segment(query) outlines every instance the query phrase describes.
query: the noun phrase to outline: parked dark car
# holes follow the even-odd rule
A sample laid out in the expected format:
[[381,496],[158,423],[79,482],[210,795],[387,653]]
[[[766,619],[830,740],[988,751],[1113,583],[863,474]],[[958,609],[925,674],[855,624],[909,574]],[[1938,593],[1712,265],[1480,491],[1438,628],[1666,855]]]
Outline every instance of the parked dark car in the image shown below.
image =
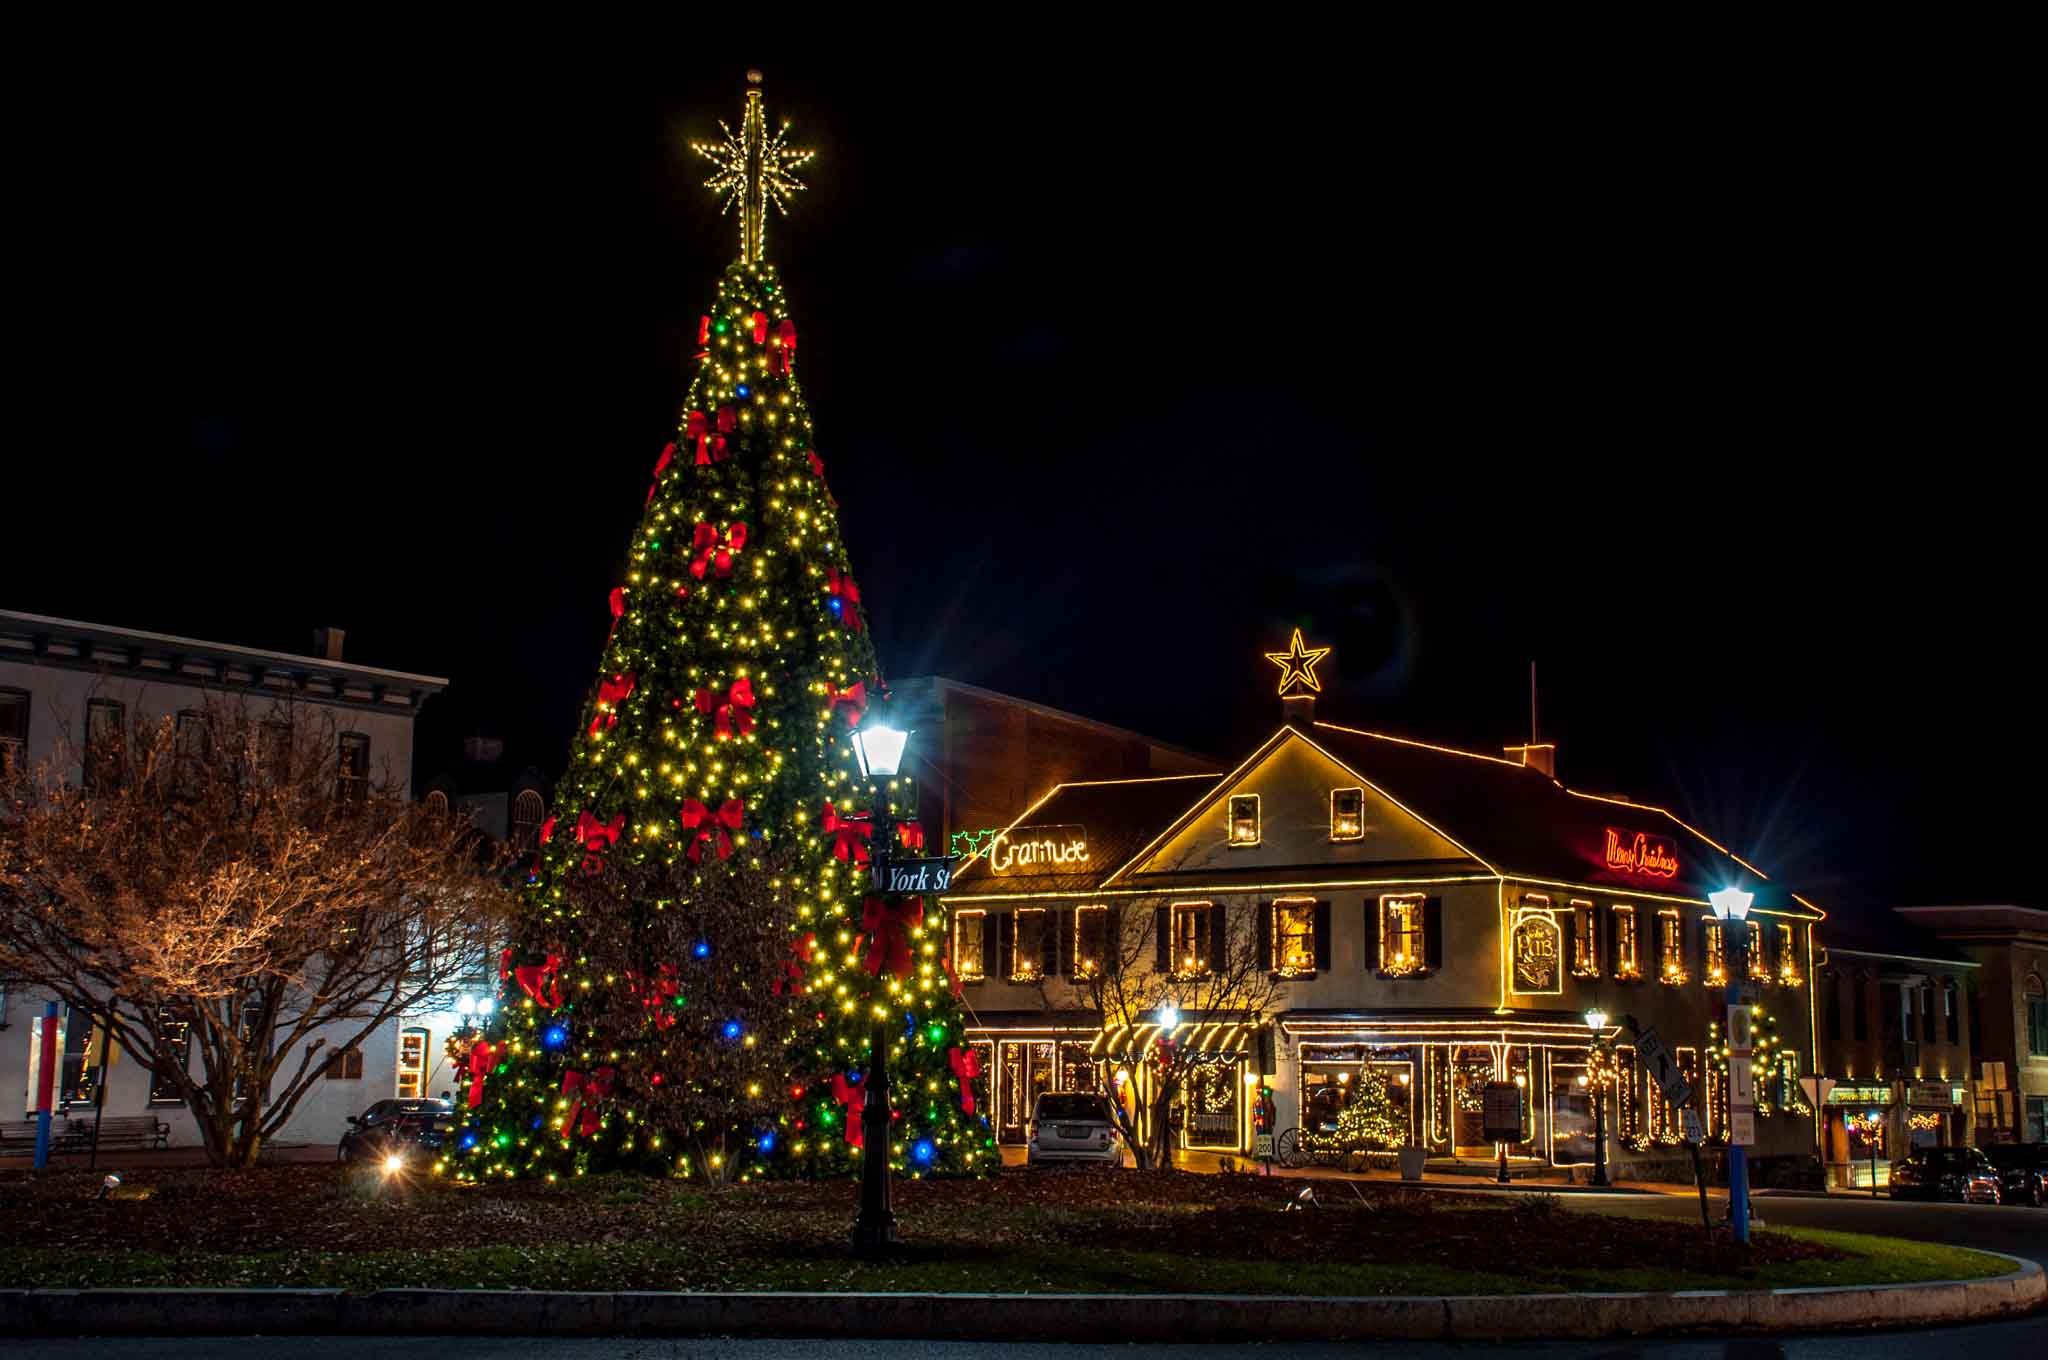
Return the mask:
[[437,1151],[455,1120],[453,1101],[422,1098],[418,1099],[390,1099],[377,1101],[361,1115],[347,1117],[352,1128],[342,1136],[336,1152],[342,1162],[402,1157],[415,1146]]
[[1998,1204],[2001,1200],[1999,1173],[1980,1148],[1971,1147],[1934,1147],[1921,1150],[1891,1166],[1889,1194],[1893,1198],[1922,1198]]
[[2026,1204],[2039,1207],[2048,1202],[2048,1143],[1994,1144],[1983,1150],[2000,1175],[2003,1202],[2009,1204]]

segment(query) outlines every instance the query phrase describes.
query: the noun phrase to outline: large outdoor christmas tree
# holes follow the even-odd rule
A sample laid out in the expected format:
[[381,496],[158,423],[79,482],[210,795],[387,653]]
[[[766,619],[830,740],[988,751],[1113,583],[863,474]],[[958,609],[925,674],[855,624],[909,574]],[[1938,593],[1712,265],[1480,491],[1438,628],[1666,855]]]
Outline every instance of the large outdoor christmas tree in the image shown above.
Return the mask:
[[758,73],[750,73],[743,127],[703,152],[720,166],[711,182],[739,212],[742,247],[699,325],[696,370],[675,441],[661,452],[619,583],[610,593],[611,632],[532,873],[526,924],[502,963],[499,1021],[466,1056],[470,1119],[448,1161],[461,1176],[561,1175],[625,1165],[680,1174],[843,1173],[859,1167],[861,1079],[874,1035],[886,1035],[892,1080],[892,1163],[903,1172],[991,1167],[997,1159],[984,1122],[963,1111],[962,1075],[972,1072],[936,901],[888,901],[867,894],[872,812],[911,807],[908,781],[863,779],[850,739],[884,691],[797,373],[798,329],[775,269],[762,255],[766,210],[803,186],[789,173],[808,159],[765,126]]

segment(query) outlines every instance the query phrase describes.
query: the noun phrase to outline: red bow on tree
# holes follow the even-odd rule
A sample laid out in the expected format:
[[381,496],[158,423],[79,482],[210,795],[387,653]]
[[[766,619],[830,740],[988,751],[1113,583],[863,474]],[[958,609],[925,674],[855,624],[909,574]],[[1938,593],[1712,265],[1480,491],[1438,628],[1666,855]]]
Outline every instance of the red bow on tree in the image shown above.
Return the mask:
[[846,1140],[852,1147],[859,1148],[863,1146],[864,1133],[860,1110],[865,1093],[863,1086],[848,1081],[843,1073],[835,1073],[832,1080],[833,1099],[842,1105]]
[[850,573],[843,573],[836,567],[828,570],[828,595],[838,602],[839,607],[835,611],[850,630],[858,632],[863,630],[859,612],[860,595],[858,587]]
[[815,475],[822,478],[825,472],[823,461],[813,449],[807,454],[810,467]]
[[742,676],[730,686],[725,696],[721,697],[713,689],[701,688],[695,692],[694,701],[699,713],[714,715],[714,732],[720,738],[743,736],[753,731],[756,723],[750,711],[755,702],[750,679]]
[[900,979],[910,977],[914,964],[909,935],[910,929],[922,924],[923,910],[921,897],[912,897],[896,903],[879,896],[868,896],[864,901],[863,926],[870,933],[864,968],[876,976],[888,975]]
[[541,824],[539,830],[539,842],[546,845],[551,839],[557,818],[551,814]]
[[482,1104],[485,1080],[495,1067],[498,1060],[498,1051],[488,1040],[478,1039],[470,1048],[467,1058],[467,1070],[471,1080],[467,1100],[468,1107],[474,1109]]
[[800,940],[792,943],[790,949],[792,957],[782,964],[783,976],[774,980],[771,985],[773,994],[780,996],[786,991],[794,992],[802,982],[815,945],[816,934],[808,931]]
[[714,813],[704,804],[694,799],[686,799],[680,813],[681,825],[694,833],[687,856],[693,863],[700,862],[704,846],[714,838],[717,857],[722,860],[729,857],[733,851],[731,833],[740,829],[743,822],[743,806],[740,800],[730,798]]
[[864,681],[855,683],[841,690],[827,684],[827,697],[831,712],[844,717],[849,729],[857,728],[864,717],[867,701]]
[[973,1114],[975,1110],[972,1082],[981,1076],[979,1052],[972,1048],[951,1047],[948,1054],[949,1065],[960,1084],[960,1101],[963,1112]]
[[788,373],[796,351],[797,333],[793,320],[787,318],[776,325],[768,359],[770,371],[780,376]]
[[719,406],[715,419],[700,411],[689,411],[686,416],[684,436],[695,448],[694,466],[702,466],[725,460],[728,455],[725,436],[736,428],[737,421],[732,406]]
[[502,951],[499,973],[501,983],[509,977],[540,1006],[550,1009],[558,1008],[563,1002],[558,975],[562,960],[560,955],[548,954],[543,965],[511,965],[516,951],[508,947]]
[[616,1068],[606,1065],[588,1074],[570,1069],[564,1072],[561,1093],[572,1101],[563,1123],[563,1133],[575,1132],[586,1137],[596,1134],[601,1126],[596,1104],[610,1095]]
[[646,503],[651,504],[658,490],[661,477],[670,464],[676,449],[676,444],[672,440],[662,450],[653,473],[653,484],[651,484]]
[[624,814],[617,814],[608,822],[600,822],[585,810],[580,812],[575,836],[584,849],[582,869],[586,876],[595,876],[602,872],[604,854],[623,832]]
[[838,859],[861,867],[869,863],[869,843],[873,829],[867,820],[842,816],[829,800],[823,806],[821,829],[827,834],[835,837],[833,852]]
[[711,327],[711,318],[707,315],[700,315],[700,324],[697,339],[697,343],[701,346],[707,345]]
[[617,717],[616,706],[633,692],[636,678],[630,672],[611,676],[600,683],[597,699],[597,710],[594,714],[589,731],[592,737],[616,725]]
[[609,606],[613,621],[608,638],[616,633],[616,628],[624,613],[624,592],[623,587],[614,587],[608,596]]
[[710,523],[698,522],[695,527],[693,546],[694,557],[690,567],[691,575],[702,581],[710,570],[720,578],[730,577],[734,556],[744,548],[749,529],[744,522],[734,522],[722,537]]
[[769,318],[764,312],[756,311],[751,316],[752,337],[755,344],[765,344],[768,338],[769,324]]
[[661,964],[652,979],[644,981],[633,974],[628,974],[629,989],[645,1010],[651,1012],[653,1022],[658,1029],[669,1029],[677,1023],[677,1015],[668,1004],[679,992],[677,970],[674,964]]
[[899,848],[907,850],[922,851],[925,847],[925,834],[921,822],[910,820],[897,824],[897,839]]

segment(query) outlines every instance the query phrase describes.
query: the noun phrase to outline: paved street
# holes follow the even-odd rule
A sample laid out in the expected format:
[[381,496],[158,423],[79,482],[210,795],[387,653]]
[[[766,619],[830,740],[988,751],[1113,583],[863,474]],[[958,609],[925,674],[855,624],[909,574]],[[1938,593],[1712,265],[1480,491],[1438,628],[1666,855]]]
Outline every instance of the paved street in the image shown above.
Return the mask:
[[[312,1338],[85,1339],[9,1343],[8,1360],[192,1360],[220,1356],[264,1360],[287,1347],[295,1360],[411,1360],[427,1351],[440,1360],[536,1360],[543,1356],[581,1360],[883,1360],[977,1360],[991,1353],[988,1344],[798,1339],[562,1340],[350,1337]],[[1655,1357],[1659,1360],[1850,1360],[1931,1360],[2048,1354],[2048,1314],[2016,1321],[1961,1328],[1772,1339],[1756,1337],[1589,1344],[1577,1342],[1497,1346],[1399,1343],[1259,1347],[1259,1353],[1293,1357],[1440,1357],[1486,1355],[1529,1357]],[[1839,1197],[1824,1199],[1760,1197],[1755,1205],[1765,1223],[1885,1234],[2003,1251],[2048,1263],[2048,1209],[1901,1203]],[[1058,1345],[1003,1343],[1002,1360],[1223,1360],[1248,1349],[1239,1345]],[[1696,1198],[1575,1194],[1561,1197],[1569,1209],[1679,1218],[1698,1214]]]

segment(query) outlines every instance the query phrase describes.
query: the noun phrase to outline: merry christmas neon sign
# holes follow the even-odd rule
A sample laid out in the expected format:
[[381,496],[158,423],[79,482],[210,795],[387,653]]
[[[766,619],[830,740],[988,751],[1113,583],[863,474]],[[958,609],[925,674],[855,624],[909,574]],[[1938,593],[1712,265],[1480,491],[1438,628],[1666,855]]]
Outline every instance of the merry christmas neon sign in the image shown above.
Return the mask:
[[1604,863],[1609,870],[1638,876],[1670,879],[1677,876],[1679,865],[1674,842],[1668,838],[1626,831],[1610,827],[1605,829]]

